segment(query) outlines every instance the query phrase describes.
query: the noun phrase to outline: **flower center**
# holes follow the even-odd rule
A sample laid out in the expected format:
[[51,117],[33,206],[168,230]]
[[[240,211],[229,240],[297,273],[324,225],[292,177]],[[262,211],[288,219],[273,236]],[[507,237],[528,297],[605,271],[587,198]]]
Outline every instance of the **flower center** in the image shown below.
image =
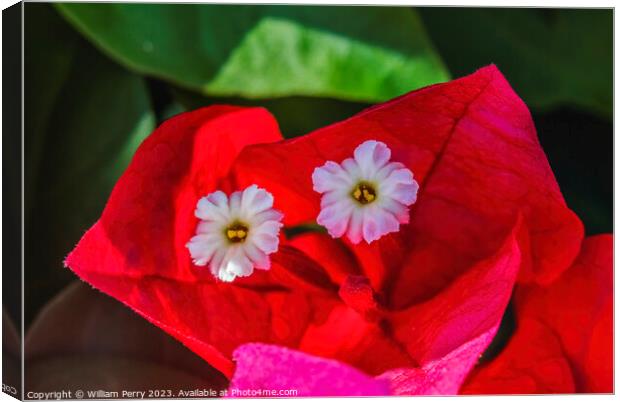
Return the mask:
[[372,185],[366,182],[361,182],[356,185],[350,195],[358,202],[363,205],[371,203],[376,199],[376,191]]
[[237,222],[227,227],[225,231],[225,234],[228,240],[232,243],[239,243],[245,241],[247,237],[249,229],[246,225]]

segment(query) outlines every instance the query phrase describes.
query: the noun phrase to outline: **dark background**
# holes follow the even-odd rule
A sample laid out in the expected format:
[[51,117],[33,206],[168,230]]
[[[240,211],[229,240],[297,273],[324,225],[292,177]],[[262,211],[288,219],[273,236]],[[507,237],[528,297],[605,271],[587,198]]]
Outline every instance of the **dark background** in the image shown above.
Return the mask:
[[[137,147],[156,125],[178,112],[216,103],[266,106],[276,117],[289,138],[347,117],[375,103],[423,86],[466,75],[489,63],[495,63],[530,107],[543,147],[569,206],[582,218],[588,235],[612,231],[613,83],[613,10],[266,6],[154,5],[142,4],[25,4],[25,317],[27,360],[27,390],[48,390],[84,383],[97,387],[119,388],[119,379],[140,389],[154,383],[186,388],[197,385],[223,387],[223,379],[198,358],[116,302],[80,283],[61,262],[100,214],[111,189]],[[19,306],[9,306],[10,315],[16,318]]]

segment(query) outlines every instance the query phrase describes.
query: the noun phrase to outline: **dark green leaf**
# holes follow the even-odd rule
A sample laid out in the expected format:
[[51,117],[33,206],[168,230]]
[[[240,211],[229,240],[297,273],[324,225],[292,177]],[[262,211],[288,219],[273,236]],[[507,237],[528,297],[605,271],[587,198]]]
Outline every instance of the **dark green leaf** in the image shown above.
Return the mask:
[[[51,116],[53,108],[61,90],[67,79],[73,64],[78,38],[71,30],[56,14],[51,8],[43,6],[28,6],[26,14],[30,22],[25,31],[25,59],[24,72],[26,79],[24,87],[26,111],[25,127],[27,138],[25,157],[26,175],[26,205],[32,205],[33,190],[39,170],[39,164],[42,156],[48,122]],[[50,30],[54,32],[53,36],[49,34]]]
[[138,145],[154,128],[154,118],[143,79],[124,70],[103,56],[71,30],[49,5],[29,3],[25,6],[26,20],[25,79],[25,149],[27,192],[26,250],[30,250],[25,259],[31,305],[26,312],[28,316],[34,312],[38,301],[48,296],[66,281],[71,275],[63,269],[62,261],[86,230],[99,216],[113,185],[129,161]]
[[139,72],[149,74],[210,95],[258,98],[301,95],[373,102],[385,100],[420,87],[449,79],[445,69],[432,47],[416,12],[408,8],[358,7],[262,6],[235,6],[160,4],[122,4],[66,3],[57,5],[66,18],[99,47],[121,63]]
[[579,111],[563,108],[550,113],[534,114],[534,119],[542,145],[557,179],[568,206],[575,211],[585,225],[586,235],[591,235],[613,232],[613,123]]
[[438,8],[421,8],[420,12],[431,37],[455,77],[467,74],[486,64],[495,63],[507,77],[509,81],[530,106],[543,109],[563,104],[579,106],[607,117],[612,116],[613,44],[613,10],[530,9]]

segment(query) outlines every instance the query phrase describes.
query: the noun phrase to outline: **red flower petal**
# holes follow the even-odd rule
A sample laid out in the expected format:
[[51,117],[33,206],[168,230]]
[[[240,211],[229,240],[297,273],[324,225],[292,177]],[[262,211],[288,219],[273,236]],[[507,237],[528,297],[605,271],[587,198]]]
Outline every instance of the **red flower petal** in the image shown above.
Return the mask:
[[506,347],[497,358],[488,364],[476,369],[461,390],[462,394],[530,394],[571,393],[575,391],[573,378],[570,367],[557,337],[552,330],[539,321],[524,318],[519,324],[516,332]]
[[[296,248],[286,245],[282,245],[277,253],[272,256],[272,267],[264,276],[268,276],[272,278],[271,282],[286,286],[297,290],[314,291],[334,291],[338,288],[331,280],[325,270],[306,254]],[[238,284],[257,282],[253,279],[259,279],[261,275],[253,275],[245,280],[238,281]]]
[[286,243],[304,252],[322,266],[333,282],[340,284],[350,275],[360,274],[359,265],[353,253],[340,241],[332,238],[327,234],[315,232],[309,232],[297,236]]
[[598,235],[585,239],[580,255],[574,265],[549,287],[530,286],[519,289],[516,295],[516,310],[519,317],[531,317],[545,323],[558,337],[573,370],[577,392],[598,392],[609,393],[613,391],[613,237],[609,235]]
[[[230,359],[232,351],[242,343],[257,341],[276,343],[293,346],[297,344],[311,318],[311,302],[301,294],[284,291],[261,292],[223,284],[217,284],[205,281],[201,282],[181,281],[149,275],[141,277],[122,276],[91,271],[79,264],[73,264],[74,269],[82,279],[108,294],[120,300],[141,315],[179,340],[227,376],[232,373],[233,365]],[[98,224],[89,233],[99,228]]]
[[[229,355],[238,344],[253,340],[270,340],[283,332],[272,329],[272,320],[290,321],[289,342],[298,335],[300,323],[307,319],[307,303],[293,297],[284,304],[280,301],[286,294],[263,295],[247,290],[230,288],[215,284],[208,270],[193,268],[185,244],[194,233],[197,221],[193,213],[198,199],[225,184],[222,180],[242,148],[251,143],[281,140],[276,121],[265,110],[218,106],[179,115],[167,121],[148,137],[139,148],[130,165],[116,185],[100,220],[86,234],[72,253],[67,257],[66,264],[80,277],[99,289],[115,297],[179,339],[220,370],[230,373],[232,368]],[[258,318],[262,313],[264,321],[248,320],[248,316]]]
[[75,269],[78,265],[82,270],[98,271],[106,274],[136,277],[152,275],[189,281],[209,279],[211,275],[207,269],[193,269],[185,244],[195,232],[197,221],[193,213],[199,198],[225,185],[222,181],[234,160],[244,146],[253,143],[279,141],[281,137],[276,122],[270,114],[261,108],[248,109],[224,106],[216,106],[178,115],[164,123],[147,138],[137,151],[131,163],[114,188],[98,224],[99,228],[84,236],[79,245],[67,259],[67,265]]
[[456,394],[463,380],[463,376],[469,372],[472,360],[486,347],[493,337],[497,328],[493,327],[479,336],[463,344],[456,349],[436,360],[428,361],[423,367],[414,369],[406,368],[391,370],[378,377],[390,380],[392,393],[396,395],[452,395]]
[[518,293],[518,308],[520,316],[518,329],[506,348],[493,362],[477,369],[462,390],[463,393],[472,394],[507,393],[568,393],[576,390],[571,367],[574,371],[578,390],[586,392],[612,392],[612,347],[611,260],[612,240],[610,235],[587,239],[576,264],[564,273],[560,279],[548,288],[534,286],[522,287]]
[[242,393],[252,390],[296,391],[296,395],[259,395],[250,393],[246,396],[293,396],[297,397],[308,396],[368,396],[389,395],[389,385],[387,381],[370,377],[347,365],[339,362],[309,355],[277,346],[260,344],[249,344],[242,346],[235,351],[234,356],[237,366],[229,388],[229,396],[244,396]]
[[[429,383],[421,390],[415,386],[411,392],[421,392],[456,393],[464,379],[493,338],[510,297],[521,261],[521,256],[518,244],[518,238],[523,232],[520,220],[502,246],[495,254],[484,260],[480,261],[433,299],[392,314],[391,321],[395,339],[406,348],[409,354],[430,376]],[[440,377],[436,378],[433,374],[438,372]]]
[[314,305],[315,311],[320,312],[321,317],[314,317],[312,322],[308,326],[298,346],[298,350],[321,357],[336,359],[349,364],[369,374],[377,375],[394,368],[415,366],[416,364],[399,343],[391,337],[383,322],[369,321],[351,307],[328,300],[321,300],[317,298]]
[[[312,192],[311,173],[328,159],[339,162],[352,155],[354,148],[365,140],[374,139],[385,142],[392,150],[393,159],[403,163],[412,170],[421,187],[410,221],[398,235],[389,235],[372,244],[376,249],[360,259],[374,288],[379,292],[388,289],[392,306],[401,307],[429,298],[478,260],[493,253],[511,229],[518,211],[523,213],[529,235],[521,238],[524,261],[521,280],[550,283],[576,258],[583,233],[581,222],[566,206],[539,142],[528,110],[496,68],[492,65],[462,79],[422,89],[365,111],[347,120],[316,131],[306,136],[275,144],[251,146],[245,149],[235,165],[235,176],[242,184],[253,182],[270,189],[276,198],[276,207],[285,212],[287,224],[294,224],[315,220],[319,212],[319,194]],[[364,245],[354,249],[364,251]],[[364,265],[369,258],[373,263]]]

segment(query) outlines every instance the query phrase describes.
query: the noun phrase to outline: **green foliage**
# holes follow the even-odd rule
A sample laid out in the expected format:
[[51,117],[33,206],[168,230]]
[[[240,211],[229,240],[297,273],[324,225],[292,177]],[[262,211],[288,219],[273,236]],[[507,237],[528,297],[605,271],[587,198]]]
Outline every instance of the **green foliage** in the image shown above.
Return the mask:
[[543,110],[560,105],[571,105],[591,111],[608,118],[612,116],[613,90],[613,10],[544,9],[426,8],[420,10],[430,35],[454,76],[465,75],[486,64],[495,63],[530,107]]
[[[26,168],[26,205],[32,205],[31,200],[35,193],[34,188],[39,171],[39,164],[44,152],[47,125],[64,84],[68,81],[75,55],[78,38],[54,12],[46,7],[39,7],[28,6],[25,16],[30,22],[25,31],[25,63],[24,67],[25,83],[24,87],[25,95],[26,117],[25,122],[26,140],[25,164]],[[50,36],[48,29],[56,34]]]
[[95,44],[120,63],[138,72],[161,78],[181,86],[210,95],[267,98],[290,96],[312,96],[371,102],[383,101],[423,86],[448,80],[448,75],[439,57],[433,50],[416,11],[408,8],[359,7],[257,6],[189,5],[169,4],[119,4],[65,3],[56,5],[68,20]]
[[[42,4],[27,4],[25,8],[26,24],[25,68],[25,115],[26,226],[26,249],[35,253],[26,257],[26,271],[30,285],[45,287],[62,277],[62,261],[65,255],[100,214],[111,189],[132,156],[137,146],[154,128],[154,118],[145,84],[142,78],[126,71],[103,56],[77,36],[56,14],[49,6]],[[42,273],[47,270],[53,273],[49,276]]]

